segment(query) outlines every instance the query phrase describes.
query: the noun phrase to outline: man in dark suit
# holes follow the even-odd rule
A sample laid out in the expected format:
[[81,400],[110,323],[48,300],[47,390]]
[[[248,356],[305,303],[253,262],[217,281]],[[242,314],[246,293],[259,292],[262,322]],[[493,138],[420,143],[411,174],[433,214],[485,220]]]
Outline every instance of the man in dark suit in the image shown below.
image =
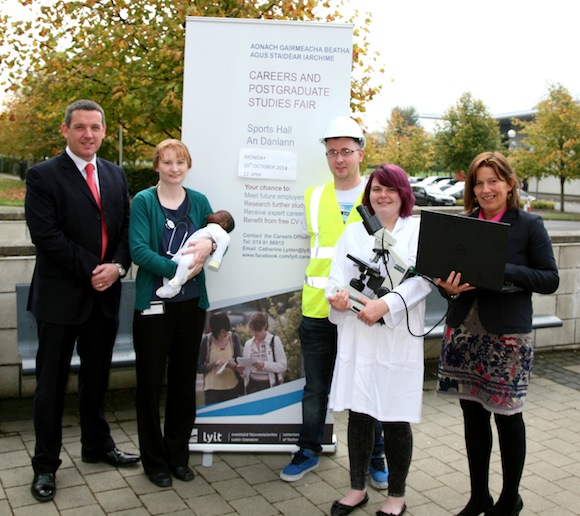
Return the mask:
[[104,462],[118,467],[137,463],[141,457],[117,450],[104,415],[104,409],[112,352],[117,332],[122,278],[130,264],[128,241],[129,202],[126,178],[122,168],[95,156],[105,135],[105,117],[102,108],[93,101],[81,100],[68,106],[61,129],[68,145],[61,155],[33,166],[28,172],[25,206],[27,223],[36,251],[36,262],[27,306],[37,320],[39,345],[36,361],[36,389],[34,401],[34,417],[36,444],[33,460],[34,478],[31,488],[32,495],[39,501],[53,500],[56,491],[55,474],[61,462],[63,403],[75,341],[81,362],[78,380],[79,411],[81,428],[82,458],[83,462]]

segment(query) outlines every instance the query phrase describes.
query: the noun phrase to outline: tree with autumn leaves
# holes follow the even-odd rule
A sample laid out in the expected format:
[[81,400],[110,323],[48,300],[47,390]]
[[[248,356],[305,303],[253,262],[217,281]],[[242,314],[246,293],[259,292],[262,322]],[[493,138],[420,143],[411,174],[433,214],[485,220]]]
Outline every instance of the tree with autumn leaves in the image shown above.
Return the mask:
[[430,136],[424,128],[420,127],[418,113],[414,107],[396,107],[391,110],[391,115],[384,130],[372,133],[367,138],[367,144],[363,166],[367,168],[373,168],[385,162],[399,164],[411,177],[433,169],[433,147]]
[[537,104],[538,113],[532,121],[517,121],[517,125],[522,126],[521,134],[523,146],[517,148],[511,153],[510,158],[515,165],[518,175],[539,178],[553,176],[559,179],[560,185],[560,209],[564,212],[565,184],[574,179],[580,179],[580,102],[572,97],[568,90],[561,85],[557,84],[549,86],[548,95]]
[[117,128],[124,130],[124,160],[134,161],[150,154],[150,148],[160,140],[169,137],[180,138],[181,128],[185,33],[185,18],[189,16],[348,22],[355,24],[355,43],[353,47],[353,76],[351,92],[351,107],[354,115],[365,112],[365,105],[379,90],[372,78],[377,56],[370,53],[367,37],[370,21],[368,16],[359,23],[361,17],[357,11],[347,20],[341,14],[346,0],[319,2],[315,0],[281,0],[268,2],[219,0],[18,0],[38,14],[25,23],[6,14],[0,20],[0,48],[5,49],[0,59],[8,70],[10,100],[2,111],[0,129],[0,152],[27,157],[31,153],[36,160],[62,151],[59,129],[65,107],[72,99],[90,98],[102,105],[107,115],[108,135],[100,154],[115,161],[117,154]]
[[501,141],[498,121],[494,119],[482,100],[474,98],[470,92],[465,92],[460,98],[455,106],[451,106],[444,114],[438,125],[434,140],[436,158],[441,168],[455,174],[462,175],[467,171],[473,158],[482,152],[500,150]]
[[421,175],[436,169],[461,177],[475,156],[486,150],[498,150],[500,146],[499,124],[492,116],[482,100],[474,98],[470,91],[462,94],[456,105],[452,106],[446,111],[437,125],[435,135],[430,135],[418,125],[418,116],[414,108],[394,108],[384,131],[369,136],[369,147],[365,161],[370,166],[387,161],[399,164],[411,175]]

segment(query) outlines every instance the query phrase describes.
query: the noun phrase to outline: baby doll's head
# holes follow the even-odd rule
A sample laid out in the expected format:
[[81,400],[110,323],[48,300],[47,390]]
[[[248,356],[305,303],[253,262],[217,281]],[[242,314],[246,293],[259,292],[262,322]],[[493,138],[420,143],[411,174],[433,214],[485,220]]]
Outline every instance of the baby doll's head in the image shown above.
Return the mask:
[[215,223],[220,225],[225,231],[229,233],[234,229],[235,225],[234,219],[228,211],[224,210],[218,210],[208,216],[208,223]]

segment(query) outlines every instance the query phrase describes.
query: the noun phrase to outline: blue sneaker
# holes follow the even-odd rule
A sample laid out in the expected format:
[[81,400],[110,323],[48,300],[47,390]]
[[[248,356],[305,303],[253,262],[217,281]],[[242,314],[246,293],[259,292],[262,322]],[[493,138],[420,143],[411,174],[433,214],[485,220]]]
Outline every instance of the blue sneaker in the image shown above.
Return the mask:
[[280,474],[280,478],[285,481],[290,482],[296,481],[302,478],[307,473],[317,468],[319,464],[319,456],[313,451],[306,449],[301,449],[295,453],[290,464],[283,468]]
[[369,467],[369,479],[370,483],[375,489],[379,490],[383,490],[388,488],[388,471],[385,465],[384,457],[378,457],[376,458],[372,458]]

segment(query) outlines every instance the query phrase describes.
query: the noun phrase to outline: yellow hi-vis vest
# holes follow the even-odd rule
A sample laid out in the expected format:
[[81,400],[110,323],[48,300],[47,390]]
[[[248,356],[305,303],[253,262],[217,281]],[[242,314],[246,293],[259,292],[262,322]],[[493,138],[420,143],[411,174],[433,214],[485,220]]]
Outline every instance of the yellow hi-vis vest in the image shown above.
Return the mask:
[[[302,314],[307,317],[318,318],[327,318],[329,313],[329,305],[325,295],[325,289],[329,276],[335,245],[345,228],[345,224],[338,203],[334,182],[308,188],[304,195],[306,219],[310,240],[310,260],[306,270],[302,298]],[[362,192],[349,215],[346,224],[363,220],[355,207],[361,203]]]

